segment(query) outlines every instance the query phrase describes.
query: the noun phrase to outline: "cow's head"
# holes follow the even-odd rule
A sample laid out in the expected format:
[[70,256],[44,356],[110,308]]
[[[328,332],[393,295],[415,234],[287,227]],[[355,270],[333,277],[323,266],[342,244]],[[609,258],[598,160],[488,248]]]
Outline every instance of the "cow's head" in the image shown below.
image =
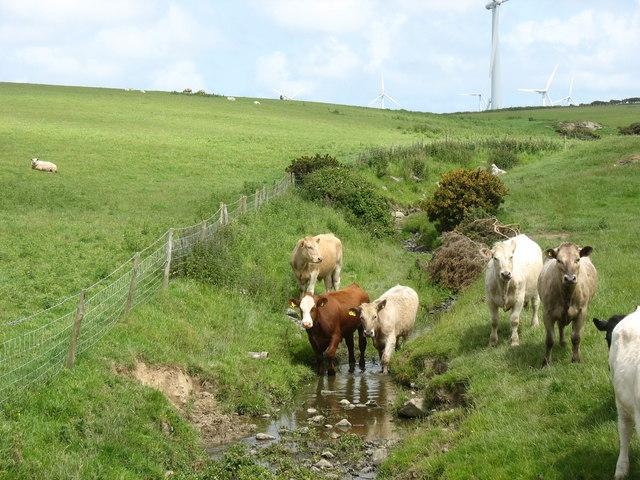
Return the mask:
[[502,281],[507,282],[511,280],[513,272],[513,257],[516,245],[515,241],[511,239],[496,243],[491,251],[493,265],[499,275],[499,277]]
[[38,161],[38,158],[32,158],[31,161],[31,167],[34,168],[35,168],[36,165]]
[[299,249],[303,257],[307,262],[312,263],[320,263],[323,259],[320,255],[318,245],[320,242],[319,238],[310,237],[306,237],[299,241]]
[[362,323],[365,335],[369,337],[373,337],[379,325],[379,317],[380,311],[386,307],[387,299],[382,299],[384,300],[375,301],[371,303],[364,303],[357,307],[349,311],[355,313],[359,316]]
[[593,249],[591,246],[580,247],[572,243],[564,243],[554,249],[547,249],[545,253],[547,257],[555,259],[558,267],[562,275],[562,281],[565,286],[574,286],[577,282],[580,266],[580,261],[582,257],[589,256]]
[[626,317],[625,315],[614,315],[606,321],[600,320],[596,318],[593,318],[593,322],[598,330],[606,332],[605,337],[610,350],[611,344],[613,331],[620,321]]
[[306,329],[312,328],[318,317],[318,310],[326,305],[328,301],[327,297],[321,296],[316,299],[312,294],[305,294],[301,300],[291,299],[290,301],[291,305],[299,308],[302,315],[302,326]]

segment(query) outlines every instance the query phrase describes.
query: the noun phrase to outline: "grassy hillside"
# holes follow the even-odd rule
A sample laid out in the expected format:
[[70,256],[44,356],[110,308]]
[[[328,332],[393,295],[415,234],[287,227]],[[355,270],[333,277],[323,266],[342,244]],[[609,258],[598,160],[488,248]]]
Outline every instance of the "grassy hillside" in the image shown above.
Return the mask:
[[[640,173],[638,165],[612,166],[622,155],[640,152],[638,139],[617,137],[615,127],[637,120],[640,110],[637,106],[532,110],[476,114],[437,115],[309,103],[245,99],[229,102],[225,98],[0,83],[0,209],[0,317],[4,321],[35,310],[98,279],[171,226],[196,222],[216,209],[218,200],[233,200],[251,183],[276,180],[294,156],[324,151],[355,163],[359,152],[377,146],[448,140],[475,147],[468,166],[486,164],[488,149],[475,146],[494,138],[558,139],[551,126],[558,120],[593,120],[605,124],[604,139],[596,142],[571,142],[557,150],[522,155],[522,163],[505,177],[511,192],[500,214],[505,221],[517,222],[545,247],[557,245],[564,238],[591,244],[602,281],[591,314],[602,315],[628,310],[638,302],[636,230]],[[183,479],[208,478],[201,468],[208,463],[195,431],[160,392],[140,385],[127,372],[139,359],[153,365],[174,365],[207,382],[224,412],[269,413],[290,400],[303,380],[311,378],[309,342],[281,315],[287,298],[295,291],[287,260],[295,240],[310,232],[333,231],[342,238],[347,258],[342,283],[359,282],[373,297],[399,281],[417,288],[425,308],[438,302],[448,293],[427,283],[415,266],[416,256],[403,250],[397,238],[375,240],[332,209],[304,202],[292,193],[247,216],[226,233],[233,250],[224,254],[225,279],[204,282],[181,277],[150,304],[135,310],[78,361],[78,366],[0,409],[0,478],[164,478],[165,470],[174,470]],[[425,335],[409,343],[393,364],[397,378],[426,389],[458,382],[468,386],[469,406],[439,413],[418,426],[385,463],[382,476],[390,478],[601,478],[613,470],[616,452],[615,414],[605,361],[606,343],[587,324],[581,365],[570,365],[567,351],[557,348],[554,367],[541,371],[543,329],[533,330],[524,319],[520,349],[488,348],[488,320],[479,282],[461,295],[453,309]],[[433,190],[442,172],[461,163],[428,158],[426,179],[422,182],[394,181],[388,175],[378,179],[370,167],[359,167],[394,203],[413,204]],[[60,174],[47,175],[28,169],[32,155],[58,163]],[[424,362],[435,356],[449,361],[449,371],[432,378]],[[268,362],[255,362],[245,352],[269,350]],[[391,164],[388,174],[402,176],[402,161]],[[507,331],[506,320],[500,328],[503,340]],[[312,478],[290,473],[283,478]]]
[[[428,334],[409,343],[401,356],[396,357],[396,373],[406,381],[415,381],[423,388],[462,381],[468,385],[469,408],[459,407],[418,427],[386,464],[384,478],[500,479],[504,478],[585,479],[611,478],[617,456],[617,438],[615,406],[608,373],[605,338],[590,324],[593,317],[607,318],[614,313],[630,313],[639,302],[640,282],[637,273],[640,257],[637,247],[637,219],[640,212],[640,165],[615,166],[615,162],[628,154],[640,152],[640,139],[603,140],[554,155],[543,161],[516,169],[504,178],[511,190],[502,215],[507,222],[516,222],[544,248],[555,247],[565,240],[595,247],[592,259],[599,272],[599,289],[590,309],[582,344],[583,361],[579,364],[570,364],[570,347],[555,347],[553,365],[545,370],[540,368],[544,350],[544,326],[535,329],[530,326],[530,311],[525,311],[521,320],[521,347],[508,347],[509,327],[506,314],[502,314],[499,347],[487,348],[490,328],[481,279],[461,296],[457,304]],[[431,378],[423,367],[425,360],[434,357],[448,359],[449,369],[445,374]],[[634,445],[631,468],[637,476],[640,471],[639,451]]]

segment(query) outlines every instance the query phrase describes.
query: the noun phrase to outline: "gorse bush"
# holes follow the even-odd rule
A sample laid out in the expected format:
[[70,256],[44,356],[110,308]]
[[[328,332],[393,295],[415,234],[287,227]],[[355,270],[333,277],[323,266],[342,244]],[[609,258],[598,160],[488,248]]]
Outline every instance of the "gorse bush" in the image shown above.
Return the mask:
[[319,200],[327,203],[342,210],[352,219],[358,223],[376,237],[380,237],[392,234],[394,230],[387,200],[378,192],[372,184],[355,172],[345,167],[323,168],[306,176],[302,184],[301,193],[304,198],[315,201]]
[[622,135],[640,135],[640,122],[636,122],[624,127],[619,127],[619,133]]
[[489,165],[494,164],[500,168],[506,170],[510,169],[519,164],[519,158],[516,152],[506,146],[503,145],[492,148],[489,152],[488,163]]
[[328,154],[321,155],[317,153],[312,156],[302,156],[292,161],[292,163],[286,168],[286,172],[293,173],[296,184],[300,184],[306,175],[316,170],[327,167],[337,167],[341,165],[337,159]]
[[431,200],[424,202],[423,207],[432,222],[436,222],[436,227],[440,232],[449,231],[456,227],[470,210],[479,208],[490,214],[495,213],[509,191],[499,178],[482,169],[454,169],[444,174]]

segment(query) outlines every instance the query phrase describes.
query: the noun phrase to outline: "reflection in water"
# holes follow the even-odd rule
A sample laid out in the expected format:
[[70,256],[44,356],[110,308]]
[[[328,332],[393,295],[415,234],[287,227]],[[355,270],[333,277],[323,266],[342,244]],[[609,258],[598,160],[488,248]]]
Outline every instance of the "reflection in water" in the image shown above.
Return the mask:
[[[307,408],[315,408],[322,415],[326,417],[323,424],[334,424],[345,417],[353,426],[348,432],[357,434],[365,440],[394,440],[398,438],[392,415],[387,409],[395,400],[395,388],[389,376],[379,373],[381,367],[368,362],[365,371],[357,370],[353,373],[348,373],[348,365],[341,366],[334,377],[318,377],[317,382],[304,388],[298,400],[296,409],[282,414],[277,418],[259,425],[259,431],[264,431],[279,439],[279,428],[284,427],[290,430],[309,425],[308,420],[310,416],[307,412]],[[361,405],[347,410],[340,403],[344,398],[355,405]],[[322,425],[314,427],[328,436],[335,429],[327,429]],[[373,401],[377,404],[373,406],[363,406],[369,401]]]

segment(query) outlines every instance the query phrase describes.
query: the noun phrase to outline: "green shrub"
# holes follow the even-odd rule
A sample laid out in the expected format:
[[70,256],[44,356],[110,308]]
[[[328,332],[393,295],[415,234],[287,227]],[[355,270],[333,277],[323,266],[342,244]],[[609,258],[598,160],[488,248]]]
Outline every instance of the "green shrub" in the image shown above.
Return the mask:
[[640,122],[636,122],[629,125],[625,127],[619,127],[619,133],[622,135],[640,135]]
[[600,138],[600,134],[594,130],[583,125],[578,124],[569,122],[561,122],[555,126],[555,131],[560,134],[568,138],[574,138],[580,140],[596,140]]
[[494,214],[503,201],[505,196],[508,192],[507,188],[499,178],[481,169],[454,169],[444,174],[440,183],[431,200],[425,202],[424,208],[428,214],[429,220],[436,223],[436,227],[440,232],[449,231],[456,227],[463,219],[468,211],[479,207],[489,214]]
[[403,172],[403,176],[408,179],[414,177],[418,179],[423,180],[427,178],[427,169],[426,162],[424,156],[417,152],[415,153],[409,154],[403,157],[401,161],[401,164]]
[[372,184],[355,172],[345,167],[335,167],[318,170],[306,176],[302,184],[301,194],[305,198],[311,200],[320,200],[343,210],[375,236],[380,237],[393,233],[393,223],[387,201],[376,189]]
[[292,163],[286,168],[286,172],[293,173],[296,184],[301,184],[305,176],[316,170],[327,167],[337,167],[341,165],[336,159],[328,154],[322,155],[317,153],[312,156],[302,156],[292,161]]
[[439,161],[449,163],[454,163],[464,165],[470,164],[475,154],[476,147],[475,143],[466,141],[442,140],[423,145],[427,155]]
[[519,157],[515,151],[505,145],[501,145],[493,148],[489,151],[488,165],[494,164],[500,168],[506,170],[510,169],[520,163]]
[[361,157],[361,160],[369,167],[373,169],[377,177],[381,178],[387,175],[390,161],[390,150],[381,148],[372,148]]

